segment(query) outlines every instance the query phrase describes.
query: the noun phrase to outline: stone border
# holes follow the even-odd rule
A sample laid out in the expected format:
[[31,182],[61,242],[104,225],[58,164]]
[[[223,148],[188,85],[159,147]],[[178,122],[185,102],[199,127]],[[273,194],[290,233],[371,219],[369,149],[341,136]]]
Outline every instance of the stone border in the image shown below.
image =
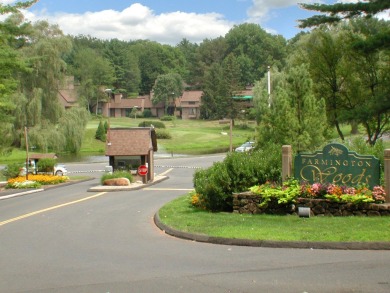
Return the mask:
[[161,222],[158,211],[154,216],[154,222],[158,228],[167,234],[178,238],[200,242],[223,245],[246,246],[253,247],[276,248],[285,248],[308,249],[324,249],[347,250],[390,250],[390,242],[319,242],[297,241],[281,241],[259,240],[238,239],[230,238],[214,237],[202,234],[196,234],[180,231],[170,227]]

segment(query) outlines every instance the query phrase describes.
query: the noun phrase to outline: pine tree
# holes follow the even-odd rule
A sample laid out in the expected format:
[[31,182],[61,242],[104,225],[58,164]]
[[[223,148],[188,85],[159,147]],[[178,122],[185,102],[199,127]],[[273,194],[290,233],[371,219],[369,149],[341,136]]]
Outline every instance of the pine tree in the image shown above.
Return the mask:
[[[326,118],[325,105],[323,100],[317,100],[313,94],[312,85],[312,81],[309,75],[307,65],[300,65],[300,66],[292,68],[281,76],[275,89],[272,94],[272,104],[269,106],[267,91],[259,89],[255,90],[255,97],[258,101],[258,112],[260,110],[258,142],[260,146],[268,144],[288,145],[292,145],[294,150],[298,151],[305,150],[313,150],[319,147],[325,140],[325,132],[327,125]],[[260,83],[254,87],[261,87]]]

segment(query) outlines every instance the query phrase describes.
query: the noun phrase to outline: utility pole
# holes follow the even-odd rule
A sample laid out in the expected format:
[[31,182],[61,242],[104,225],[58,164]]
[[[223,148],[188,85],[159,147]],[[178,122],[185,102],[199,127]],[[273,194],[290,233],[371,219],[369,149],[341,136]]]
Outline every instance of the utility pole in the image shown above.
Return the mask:
[[271,79],[270,66],[267,67],[268,71],[268,104],[270,108],[271,105]]
[[26,175],[26,180],[28,180],[29,166],[29,155],[28,148],[29,150],[28,141],[28,129],[26,126],[24,129],[25,142],[26,148],[26,172],[25,177]]

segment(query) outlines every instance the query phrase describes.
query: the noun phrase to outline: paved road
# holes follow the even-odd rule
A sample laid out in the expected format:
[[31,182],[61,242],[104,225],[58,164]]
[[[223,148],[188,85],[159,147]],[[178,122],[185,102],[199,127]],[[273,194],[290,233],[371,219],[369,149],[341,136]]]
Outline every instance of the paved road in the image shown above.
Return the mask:
[[[33,293],[72,292],[99,292],[103,293],[130,292],[307,292],[390,292],[390,251],[352,251],[260,248],[227,246],[193,242],[167,236],[153,225],[153,216],[163,204],[183,194],[192,187],[192,175],[196,167],[205,167],[222,157],[211,157],[158,160],[156,172],[169,171],[170,179],[142,190],[127,192],[111,192],[105,193],[87,192],[88,188],[97,184],[97,179],[39,193],[0,201],[0,292],[29,292]],[[80,168],[75,164],[68,164],[70,170]],[[100,177],[99,172],[95,172],[96,178]]]

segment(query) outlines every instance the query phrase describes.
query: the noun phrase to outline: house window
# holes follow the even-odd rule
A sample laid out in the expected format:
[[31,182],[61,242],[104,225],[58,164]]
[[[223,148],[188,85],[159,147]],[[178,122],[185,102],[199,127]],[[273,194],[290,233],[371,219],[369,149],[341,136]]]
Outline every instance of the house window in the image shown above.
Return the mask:
[[189,110],[189,114],[192,115],[196,115],[197,111],[197,109],[195,108],[190,108]]
[[195,105],[197,103],[194,101],[189,101],[188,104],[191,105]]

